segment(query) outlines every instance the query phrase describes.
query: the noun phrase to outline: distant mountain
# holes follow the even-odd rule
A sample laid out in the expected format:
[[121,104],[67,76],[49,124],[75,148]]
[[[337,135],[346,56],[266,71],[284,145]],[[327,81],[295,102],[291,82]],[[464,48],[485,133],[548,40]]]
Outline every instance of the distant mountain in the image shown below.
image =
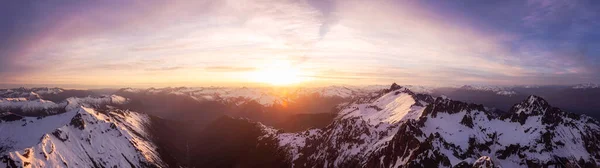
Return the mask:
[[255,101],[264,106],[270,106],[284,103],[291,102],[298,98],[308,96],[333,97],[337,98],[348,99],[365,95],[385,88],[382,86],[368,86],[364,87],[346,86],[329,86],[327,87],[301,88],[255,88],[241,87],[237,88],[233,87],[207,87],[189,88],[185,87],[169,88],[158,88],[140,89],[126,88],[118,90],[115,94],[122,95],[138,94],[151,95],[185,95],[199,101],[220,101],[239,105],[251,101]]
[[458,88],[442,87],[433,89],[430,94],[433,96],[445,96],[452,99],[471,103],[482,104],[488,107],[492,107],[505,112],[509,110],[515,104],[526,98],[530,95],[536,95],[542,97],[546,100],[553,102],[553,105],[570,112],[587,115],[600,120],[600,104],[594,102],[600,101],[600,88],[594,88],[593,85],[585,84],[587,85],[563,86],[522,86],[500,87],[486,86],[474,87],[466,86]]
[[58,88],[16,88],[14,89],[0,89],[0,98],[19,98],[38,99],[42,99],[51,101],[56,102],[60,102],[72,97],[81,97],[96,96],[100,96],[100,94],[96,94],[95,92],[87,90],[73,90]]
[[[217,87],[199,88],[163,88],[137,89],[127,88],[119,90],[115,94],[128,98],[133,101],[125,106],[136,111],[141,111],[164,118],[173,120],[194,119],[197,127],[202,127],[207,123],[223,115],[246,118],[288,130],[295,130],[299,127],[310,127],[314,124],[288,124],[288,121],[294,122],[294,116],[325,119],[321,122],[313,122],[318,125],[326,124],[334,117],[320,117],[330,115],[340,104],[361,96],[371,94],[381,86],[355,87],[331,86],[330,87],[310,88],[224,88]],[[319,117],[312,117],[308,114],[314,114]]]
[[517,94],[518,93],[513,90],[513,87],[508,87],[490,86],[477,86],[465,85],[461,87],[458,89],[477,91],[483,91],[492,92],[498,95],[509,96],[513,96]]
[[600,85],[592,83],[586,83],[584,84],[578,84],[573,86],[572,88],[575,89],[591,89],[600,88]]
[[[100,95],[94,92],[78,91],[71,97],[64,97],[67,90],[56,88],[12,89],[0,90],[0,168],[5,167],[597,167],[600,160],[600,122],[593,118],[552,106],[561,95],[568,99],[557,104],[595,108],[599,88],[580,89],[564,86],[514,87],[497,90],[486,87],[436,88],[392,84],[391,86],[301,88],[292,90],[265,88],[203,88],[119,89],[112,95]],[[515,91],[514,95],[497,94],[505,90]],[[472,103],[487,101],[493,105]]]

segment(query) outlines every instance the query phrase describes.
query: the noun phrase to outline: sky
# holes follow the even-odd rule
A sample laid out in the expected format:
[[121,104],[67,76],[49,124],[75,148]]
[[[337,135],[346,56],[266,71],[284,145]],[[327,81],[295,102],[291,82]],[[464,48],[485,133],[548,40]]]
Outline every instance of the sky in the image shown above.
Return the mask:
[[583,83],[600,83],[600,1],[554,0],[485,1],[477,0],[444,1],[432,0],[413,1],[389,0],[269,0],[127,1],[114,0],[98,1],[77,0],[51,1],[5,1],[0,7],[0,85],[75,85],[103,87],[108,86],[242,86],[259,84],[268,77],[279,79],[282,74],[291,73],[305,85],[328,85],[337,84],[358,85],[399,83],[421,85],[451,85],[474,84],[507,85],[561,85]]

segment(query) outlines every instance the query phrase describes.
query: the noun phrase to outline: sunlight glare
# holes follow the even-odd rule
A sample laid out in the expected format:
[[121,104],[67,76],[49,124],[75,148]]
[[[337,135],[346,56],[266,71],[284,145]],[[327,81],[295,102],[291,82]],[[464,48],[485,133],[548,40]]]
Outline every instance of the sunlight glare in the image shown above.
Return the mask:
[[303,82],[310,80],[310,78],[305,76],[299,68],[295,67],[288,61],[283,61],[275,61],[259,69],[251,74],[251,80],[261,83],[265,83],[278,86],[297,84]]

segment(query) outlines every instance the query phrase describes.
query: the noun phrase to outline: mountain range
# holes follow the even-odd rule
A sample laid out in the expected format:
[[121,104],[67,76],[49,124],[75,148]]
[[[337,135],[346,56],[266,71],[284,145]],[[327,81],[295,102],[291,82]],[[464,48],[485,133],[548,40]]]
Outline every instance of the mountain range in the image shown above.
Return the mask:
[[[72,90],[56,88],[21,88],[0,90],[0,167],[597,167],[600,160],[600,124],[596,118],[594,97],[577,97],[584,95],[600,96],[597,88],[590,84],[570,87],[554,86],[486,87],[475,86],[443,87],[402,86],[394,84],[390,86],[372,86],[362,87],[340,86],[292,89],[272,88],[224,88],[220,87],[141,89],[127,88],[116,90],[107,95],[89,90]],[[559,94],[575,103],[556,102],[558,107],[553,106]],[[529,93],[542,93],[524,96]]]

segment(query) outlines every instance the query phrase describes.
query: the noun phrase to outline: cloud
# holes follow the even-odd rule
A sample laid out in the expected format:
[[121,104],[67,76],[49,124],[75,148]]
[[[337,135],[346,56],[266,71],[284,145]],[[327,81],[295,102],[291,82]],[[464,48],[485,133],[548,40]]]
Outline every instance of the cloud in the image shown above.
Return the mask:
[[172,67],[168,67],[154,68],[150,68],[144,69],[147,71],[170,71],[182,69],[185,67],[174,66]]
[[577,76],[585,76],[594,75],[598,73],[597,65],[600,52],[589,49],[599,47],[598,42],[600,35],[594,32],[600,27],[600,15],[596,12],[599,10],[597,2],[593,1],[570,1],[548,0],[532,0],[528,2],[529,11],[527,15],[523,17],[524,31],[523,39],[519,44],[523,47],[519,47],[518,54],[524,57],[532,58],[531,62],[524,62],[523,66],[533,66],[545,69],[546,73],[550,72],[556,74],[569,74]]
[[212,66],[210,67],[206,67],[205,70],[211,72],[242,72],[253,71],[257,69],[253,67],[240,67],[222,66]]
[[307,0],[308,4],[312,6],[312,7],[320,12],[322,16],[321,18],[322,22],[319,29],[319,38],[321,39],[328,33],[330,28],[337,20],[333,14],[332,12],[334,11],[336,1],[332,0]]
[[154,82],[160,78],[191,82],[204,81],[245,82],[234,74],[255,70],[269,62],[284,60],[312,75],[317,81],[342,83],[355,82],[357,78],[368,79],[357,82],[370,83],[400,81],[411,83],[528,83],[600,82],[597,76],[599,72],[600,36],[594,31],[600,28],[596,2],[539,0],[526,2],[512,1],[455,3],[442,1],[422,1],[352,0],[348,1],[328,0],[284,1],[266,0],[201,1],[95,2],[59,3],[50,1],[41,3],[8,3],[0,9],[0,35],[8,38],[0,39],[0,76],[11,81],[43,82],[52,78],[75,82],[87,75],[107,80],[118,79],[135,81]]
[[150,51],[165,50],[182,49],[190,46],[192,44],[175,44],[173,45],[154,46],[147,46],[135,47],[130,50],[134,51]]

